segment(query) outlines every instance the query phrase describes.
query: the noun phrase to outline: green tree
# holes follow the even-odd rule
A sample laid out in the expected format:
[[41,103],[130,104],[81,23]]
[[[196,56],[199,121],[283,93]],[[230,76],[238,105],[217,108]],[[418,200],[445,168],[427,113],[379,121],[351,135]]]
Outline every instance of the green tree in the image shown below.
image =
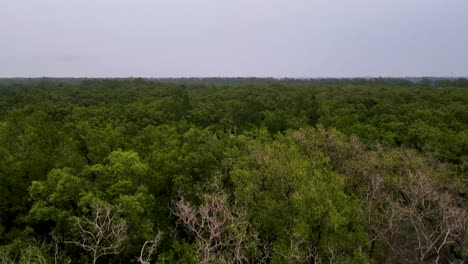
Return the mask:
[[[276,263],[286,262],[291,263],[313,260],[336,258],[341,261],[348,261],[360,257],[358,252],[364,247],[368,237],[360,223],[357,201],[343,192],[344,184],[342,177],[330,171],[327,159],[322,153],[318,152],[308,156],[301,152],[288,137],[263,145],[253,145],[251,153],[234,174],[235,192],[238,199],[247,209],[254,224],[258,228],[263,239],[269,239],[273,246],[272,260]],[[333,251],[333,256],[329,256],[329,250]]]

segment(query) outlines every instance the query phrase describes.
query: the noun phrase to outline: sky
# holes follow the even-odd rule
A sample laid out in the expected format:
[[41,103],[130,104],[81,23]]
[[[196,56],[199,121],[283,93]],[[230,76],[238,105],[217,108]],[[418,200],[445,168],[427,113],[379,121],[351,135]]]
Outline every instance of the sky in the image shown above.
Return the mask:
[[463,76],[468,76],[468,0],[66,0],[0,0],[0,77],[248,77],[290,77],[295,78],[350,77]]

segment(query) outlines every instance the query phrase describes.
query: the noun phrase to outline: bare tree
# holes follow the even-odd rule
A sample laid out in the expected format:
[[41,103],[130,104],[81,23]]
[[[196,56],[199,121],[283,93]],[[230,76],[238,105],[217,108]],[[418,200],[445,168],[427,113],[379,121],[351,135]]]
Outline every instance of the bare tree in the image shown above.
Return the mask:
[[75,244],[83,249],[92,253],[92,263],[95,264],[98,258],[106,255],[119,254],[123,249],[127,236],[128,224],[119,216],[120,212],[115,210],[109,205],[101,205],[97,204],[92,207],[93,211],[93,215],[89,218],[80,219],[76,224],[76,228],[78,233],[79,239],[68,242]]
[[143,264],[150,264],[151,258],[160,242],[162,238],[162,232],[158,232],[154,239],[149,241],[146,241],[142,247],[141,252],[140,250],[140,255],[137,259],[138,263]]
[[273,242],[267,240],[266,242],[265,240],[262,246],[261,253],[262,254],[258,261],[259,263],[264,264],[270,263],[270,260],[273,248]]
[[368,187],[364,199],[362,200],[360,209],[364,225],[369,230],[371,238],[371,255],[373,252],[376,240],[384,241],[389,246],[391,250],[394,250],[394,244],[397,234],[400,230],[400,225],[402,218],[402,214],[397,204],[390,193],[384,187],[384,179],[379,175],[374,173],[368,174]]
[[298,263],[321,263],[321,260],[315,247],[310,245],[306,238],[301,234],[297,232],[291,232],[287,231],[289,239],[289,245],[288,250],[284,253],[278,253],[289,262],[293,263],[297,262]]
[[47,258],[46,257],[39,247],[35,246],[30,246],[26,248],[21,250],[21,256],[20,263],[29,264],[47,264],[48,262]]
[[62,243],[64,243],[62,236],[55,231],[52,231],[50,234],[51,238],[52,238],[54,254],[54,264],[64,263],[68,263],[72,261],[71,260],[65,256],[65,252],[63,251],[61,247]]
[[446,246],[454,243],[463,236],[468,224],[468,214],[464,209],[454,205],[455,198],[448,193],[442,193],[436,189],[433,180],[423,172],[418,171],[411,173],[408,178],[408,184],[402,185],[401,192],[404,198],[404,203],[399,203],[406,219],[414,229],[417,242],[417,250],[420,262],[426,261],[432,255],[435,259],[435,263],[439,262],[441,255],[441,250]]
[[408,170],[403,182],[398,183],[388,190],[384,186],[384,180],[378,175],[372,174],[368,175],[369,181],[367,194],[361,206],[363,221],[372,236],[372,243],[377,240],[384,241],[389,247],[390,251],[400,259],[414,263],[434,262],[439,263],[444,249],[449,245],[458,245],[466,243],[466,227],[468,223],[468,215],[466,210],[456,204],[456,198],[448,192],[439,190],[433,176],[428,171],[416,170]]
[[205,203],[197,208],[193,206],[188,202],[183,199],[176,203],[176,209],[175,213],[179,220],[195,238],[197,245],[197,254],[201,263],[211,263],[214,259],[224,258],[229,263],[244,263],[248,261],[244,251],[244,244],[252,231],[245,226],[244,214],[240,212],[233,212],[228,206],[226,196],[220,192],[213,195],[205,197]]
[[24,244],[20,244],[22,245],[18,248],[13,248],[8,246],[4,246],[0,247],[0,263],[5,264],[14,264],[18,263],[25,264],[46,264],[50,263],[50,257],[45,253],[45,249],[43,244],[29,243]]

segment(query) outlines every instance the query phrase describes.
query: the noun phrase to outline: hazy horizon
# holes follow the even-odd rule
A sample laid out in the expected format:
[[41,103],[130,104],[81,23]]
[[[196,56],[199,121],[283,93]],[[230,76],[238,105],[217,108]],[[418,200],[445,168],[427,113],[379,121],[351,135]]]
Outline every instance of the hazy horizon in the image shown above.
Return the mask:
[[289,2],[277,0],[238,1],[206,0],[193,1],[183,0],[161,1],[138,0],[134,1],[114,0],[93,1],[89,0],[74,1],[45,0],[41,1],[6,1],[0,4],[0,77],[31,77],[110,78],[142,77],[146,78],[215,77],[334,78],[377,77],[468,77],[468,1],[458,0],[396,0],[392,1],[358,0],[352,1],[298,0]]

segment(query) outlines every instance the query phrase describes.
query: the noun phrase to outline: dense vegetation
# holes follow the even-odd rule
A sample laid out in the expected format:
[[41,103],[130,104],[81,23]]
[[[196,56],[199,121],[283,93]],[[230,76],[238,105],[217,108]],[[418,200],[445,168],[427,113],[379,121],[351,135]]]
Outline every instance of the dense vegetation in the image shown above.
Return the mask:
[[131,79],[127,80],[45,80],[0,82],[0,255],[2,263],[362,263],[462,263],[468,261],[468,213],[467,194],[468,172],[468,83],[465,79],[412,82],[398,79],[300,81],[292,80],[188,80],[184,81]]

